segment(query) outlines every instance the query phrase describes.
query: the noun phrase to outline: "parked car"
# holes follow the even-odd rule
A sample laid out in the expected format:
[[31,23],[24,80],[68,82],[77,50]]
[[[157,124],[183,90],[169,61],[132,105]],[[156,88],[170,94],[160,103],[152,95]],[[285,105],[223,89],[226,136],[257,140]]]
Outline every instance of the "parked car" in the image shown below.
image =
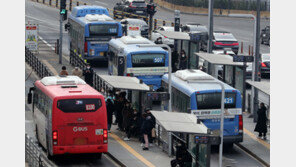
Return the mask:
[[157,42],[160,37],[160,41],[161,40],[163,44],[167,44],[168,45],[172,48],[174,45],[174,40],[172,39],[170,39],[165,36],[164,36],[157,32],[158,31],[174,31],[174,27],[168,26],[160,26],[162,27],[158,27],[156,30],[152,31],[151,36],[151,41],[158,43]]
[[262,77],[270,78],[270,54],[268,53],[266,54],[261,54],[260,60],[261,64],[260,65],[261,77],[264,78]]
[[140,19],[126,18],[127,19],[123,19],[120,21],[122,26],[123,32],[123,34],[125,34],[127,30],[127,26],[130,25],[139,26],[141,31],[141,36],[146,37],[144,38],[148,38],[148,30],[149,28],[146,22]]
[[266,26],[265,28],[261,30],[260,41],[261,39],[261,44],[265,44],[270,45],[270,26]]
[[[129,14],[124,14],[124,16],[131,18],[137,18],[136,14],[137,15],[148,17],[147,10],[147,5],[145,1],[146,0],[122,0],[121,2],[117,3],[116,4],[113,9],[113,13],[116,19],[117,18],[123,18],[118,14],[115,13],[119,11],[122,12],[126,12]],[[133,15],[130,14],[135,14]]]
[[[239,46],[239,44],[237,40],[233,35],[233,34],[229,32],[219,31],[214,31],[213,34],[213,42],[212,49],[215,50],[222,50],[226,48],[231,48],[232,51],[236,54],[238,54]],[[206,51],[207,51],[207,46],[208,40],[201,40],[201,50]]]

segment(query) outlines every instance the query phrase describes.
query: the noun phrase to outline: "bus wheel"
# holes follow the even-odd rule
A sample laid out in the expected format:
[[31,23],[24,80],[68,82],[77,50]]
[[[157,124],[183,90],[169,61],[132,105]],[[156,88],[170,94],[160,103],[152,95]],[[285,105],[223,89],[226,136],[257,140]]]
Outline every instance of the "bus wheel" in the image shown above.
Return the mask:
[[36,135],[36,139],[39,147],[41,147],[41,144],[39,140],[38,133],[37,124],[35,128]]

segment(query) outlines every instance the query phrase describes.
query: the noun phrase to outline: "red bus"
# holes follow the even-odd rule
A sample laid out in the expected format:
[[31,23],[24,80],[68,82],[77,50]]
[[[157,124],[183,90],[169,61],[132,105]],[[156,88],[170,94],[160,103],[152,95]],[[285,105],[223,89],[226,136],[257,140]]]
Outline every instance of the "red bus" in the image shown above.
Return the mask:
[[[68,76],[64,77],[58,76],[49,76],[37,81],[34,83],[34,87],[31,87],[28,96],[28,104],[32,103],[33,113],[33,119],[36,125],[36,137],[38,141],[47,152],[48,157],[52,157],[53,155],[71,153],[69,154],[90,153],[97,153],[100,159],[103,153],[108,151],[108,146],[107,117],[105,101],[103,95],[87,84],[81,78],[74,76]],[[33,104],[32,101],[32,91],[33,93]]]

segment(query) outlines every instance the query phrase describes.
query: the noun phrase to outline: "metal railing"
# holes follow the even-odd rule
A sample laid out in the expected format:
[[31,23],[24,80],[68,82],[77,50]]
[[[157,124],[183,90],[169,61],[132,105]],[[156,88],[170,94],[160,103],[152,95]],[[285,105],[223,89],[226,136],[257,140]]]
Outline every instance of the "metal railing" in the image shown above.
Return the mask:
[[29,165],[31,167],[56,167],[56,165],[51,162],[47,157],[42,150],[31,137],[28,136],[30,135],[25,134],[25,160]]
[[51,76],[53,75],[43,63],[32,53],[29,49],[25,48],[25,60],[32,68],[37,74],[40,78],[46,77],[47,76]]

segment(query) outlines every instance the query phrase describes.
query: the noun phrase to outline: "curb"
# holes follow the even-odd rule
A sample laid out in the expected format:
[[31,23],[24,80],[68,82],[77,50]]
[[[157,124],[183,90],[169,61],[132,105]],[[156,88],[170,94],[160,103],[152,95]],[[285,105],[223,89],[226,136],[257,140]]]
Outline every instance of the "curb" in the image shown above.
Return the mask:
[[119,165],[122,167],[128,167],[120,161],[111,154],[108,152],[107,153],[103,153],[106,154],[108,156]]
[[[193,15],[202,16],[208,16],[208,14],[198,13],[192,13],[184,12],[180,11],[181,14]],[[157,4],[157,7],[159,7],[163,9],[168,11],[173,12],[175,11],[175,9],[171,9],[161,6]],[[228,17],[230,16],[224,15],[214,15],[213,13],[213,16],[218,17]],[[270,19],[270,17],[261,17],[261,19],[271,20]],[[244,17],[235,17],[238,18],[246,18]]]
[[266,162],[258,156],[242,145],[238,143],[236,143],[237,146],[249,154],[261,163],[265,165],[266,167],[270,167],[270,164]]

